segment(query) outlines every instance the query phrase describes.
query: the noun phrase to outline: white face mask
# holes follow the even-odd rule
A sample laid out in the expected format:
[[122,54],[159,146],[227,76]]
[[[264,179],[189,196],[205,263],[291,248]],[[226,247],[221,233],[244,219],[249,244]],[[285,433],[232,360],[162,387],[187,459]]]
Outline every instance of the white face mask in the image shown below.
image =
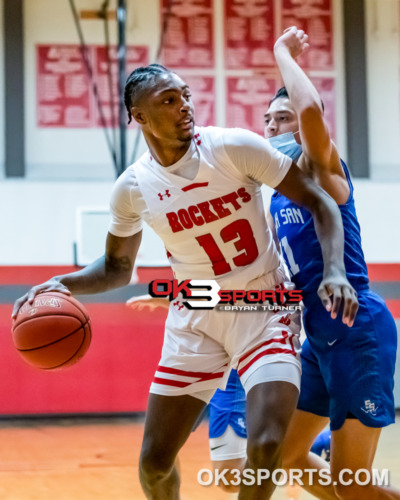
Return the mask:
[[[296,142],[293,132],[286,132],[288,133],[281,134],[274,137],[269,138],[269,141],[272,147],[278,150],[282,153],[290,157],[293,161],[297,160],[300,156],[302,152],[302,146]],[[295,132],[296,134],[299,132]]]

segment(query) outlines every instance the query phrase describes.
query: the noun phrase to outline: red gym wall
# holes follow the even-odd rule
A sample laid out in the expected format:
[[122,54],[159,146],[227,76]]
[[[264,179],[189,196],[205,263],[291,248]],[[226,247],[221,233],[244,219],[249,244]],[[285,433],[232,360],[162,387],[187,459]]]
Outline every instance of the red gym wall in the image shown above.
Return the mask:
[[[166,311],[158,309],[150,314],[135,313],[126,307],[124,303],[85,303],[91,317],[93,337],[89,351],[79,363],[63,371],[40,371],[25,364],[13,346],[11,336],[11,316],[13,294],[19,290],[19,296],[33,284],[44,281],[53,275],[70,272],[73,268],[19,267],[2,267],[0,271],[0,348],[1,355],[0,372],[0,415],[25,415],[42,414],[140,412],[145,410],[149,387],[160,356]],[[392,290],[394,282],[400,282],[400,264],[369,265],[370,275],[373,287],[379,285],[381,290]],[[139,269],[140,283],[146,283],[156,278],[171,277],[169,269]],[[385,298],[395,318],[400,319],[400,298],[390,292]]]

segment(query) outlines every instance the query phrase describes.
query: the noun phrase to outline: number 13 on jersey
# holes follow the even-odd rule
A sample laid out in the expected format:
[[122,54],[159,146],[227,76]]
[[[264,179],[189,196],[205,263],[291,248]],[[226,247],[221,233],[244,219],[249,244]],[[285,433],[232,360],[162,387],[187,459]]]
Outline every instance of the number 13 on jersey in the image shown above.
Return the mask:
[[[220,232],[220,237],[225,244],[233,244],[237,250],[238,254],[232,259],[235,266],[239,267],[248,265],[255,261],[259,254],[253,231],[249,222],[247,219],[239,219],[224,227]],[[215,276],[218,276],[229,272],[233,269],[226,260],[223,253],[223,247],[221,250],[210,232],[206,234],[196,237],[197,242],[203,248],[210,259]]]

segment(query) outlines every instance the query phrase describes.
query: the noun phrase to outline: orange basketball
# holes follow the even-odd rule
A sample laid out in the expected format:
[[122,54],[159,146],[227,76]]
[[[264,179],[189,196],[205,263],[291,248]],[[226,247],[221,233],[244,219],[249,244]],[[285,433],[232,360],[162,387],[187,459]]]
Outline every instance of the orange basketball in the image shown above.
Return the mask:
[[49,370],[62,369],[79,361],[88,350],[91,340],[91,332],[90,319],[88,313],[82,304],[71,296],[56,292],[48,292],[37,295],[31,305],[25,303],[19,311],[12,327],[12,336],[15,347],[26,362],[37,368]]

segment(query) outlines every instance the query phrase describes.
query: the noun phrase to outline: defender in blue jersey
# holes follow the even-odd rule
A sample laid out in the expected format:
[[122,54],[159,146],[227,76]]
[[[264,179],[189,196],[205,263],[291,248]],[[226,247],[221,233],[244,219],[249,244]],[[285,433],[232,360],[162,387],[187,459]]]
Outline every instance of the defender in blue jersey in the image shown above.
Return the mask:
[[270,225],[275,227],[282,253],[296,288],[303,290],[305,308],[303,318],[307,339],[303,345],[301,390],[298,406],[286,439],[283,457],[285,467],[307,469],[328,467],[318,456],[309,453],[315,438],[330,419],[332,434],[331,475],[337,485],[323,486],[316,481],[304,487],[319,498],[362,499],[400,499],[400,492],[392,488],[385,488],[371,485],[360,486],[355,483],[345,486],[340,483],[340,470],[347,468],[355,472],[359,469],[371,470],[381,428],[394,422],[393,377],[396,357],[397,333],[394,321],[383,300],[369,289],[367,270],[361,246],[360,230],[354,204],[353,187],[347,167],[341,159],[331,138],[324,117],[322,102],[314,86],[295,60],[308,46],[307,37],[302,30],[292,27],[284,32],[274,46],[275,56],[286,87],[280,90],[272,100],[265,116],[267,137],[272,145],[289,156],[336,201],[341,211],[345,235],[345,264],[348,279],[358,294],[359,308],[354,324],[345,325],[336,313],[329,314],[320,301],[316,292],[323,273],[321,250],[313,223],[308,212],[277,193],[272,195]]

